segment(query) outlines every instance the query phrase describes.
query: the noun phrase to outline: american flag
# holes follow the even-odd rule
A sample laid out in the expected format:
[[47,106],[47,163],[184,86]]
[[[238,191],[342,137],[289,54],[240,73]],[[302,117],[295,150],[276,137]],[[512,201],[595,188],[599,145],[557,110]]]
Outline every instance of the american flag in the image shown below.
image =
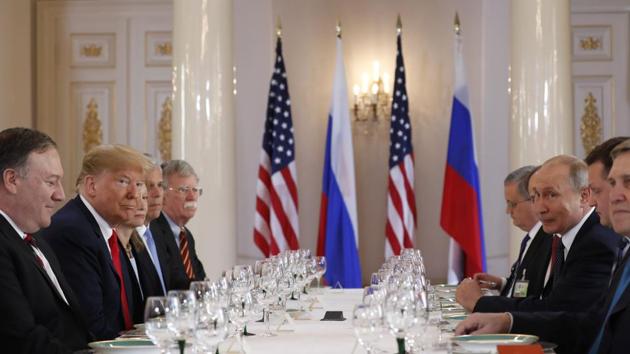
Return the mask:
[[257,187],[256,210],[254,228],[254,242],[265,256],[274,255],[286,249],[294,250],[299,248],[298,239],[298,208],[297,179],[295,160],[295,145],[286,72],[282,55],[282,47],[281,40],[278,36],[276,48],[276,57],[274,69],[271,80],[258,176]]
[[414,166],[413,149],[411,139],[411,125],[408,113],[408,100],[405,83],[405,75],[401,43],[401,34],[399,26],[397,38],[397,48],[395,78],[391,113],[390,134],[390,148],[387,214],[385,255],[387,257],[400,254],[402,248],[413,248],[413,238],[416,225],[416,214],[414,188]]

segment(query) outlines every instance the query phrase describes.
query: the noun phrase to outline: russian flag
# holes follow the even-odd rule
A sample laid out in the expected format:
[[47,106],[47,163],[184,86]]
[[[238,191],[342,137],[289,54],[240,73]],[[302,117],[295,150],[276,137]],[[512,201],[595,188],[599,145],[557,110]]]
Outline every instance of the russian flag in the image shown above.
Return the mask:
[[336,67],[333,88],[332,102],[328,121],[325,157],[323,172],[322,193],[317,255],[325,256],[327,261],[326,281],[333,287],[338,283],[344,288],[362,288],[360,262],[358,252],[358,232],[356,198],[355,176],[352,137],[344,66],[341,39],[338,34],[337,41]]
[[462,36],[457,32],[455,42],[455,81],[447,159],[445,173],[440,225],[450,237],[448,283],[458,283],[465,276],[469,276],[486,270],[481,201],[480,197],[479,178],[473,134],[473,124],[469,107],[462,51]]

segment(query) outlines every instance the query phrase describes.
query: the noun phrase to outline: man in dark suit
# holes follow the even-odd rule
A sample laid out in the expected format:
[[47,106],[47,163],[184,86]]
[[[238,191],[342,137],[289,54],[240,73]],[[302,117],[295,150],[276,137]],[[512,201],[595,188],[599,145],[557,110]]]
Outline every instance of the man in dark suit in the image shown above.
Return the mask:
[[[473,333],[503,333],[507,332],[536,334],[543,340],[552,341],[558,344],[557,353],[601,353],[618,354],[627,353],[630,345],[630,280],[630,255],[626,247],[622,262],[618,266],[606,295],[585,312],[540,312],[528,313],[518,312],[495,314],[473,314],[456,328],[456,334]],[[614,230],[628,239],[630,235],[630,176],[630,140],[626,140],[613,149],[612,154],[614,161],[607,180],[611,184],[610,199],[610,219]]]
[[621,238],[611,230],[599,224],[598,216],[589,205],[589,194],[586,163],[572,156],[560,155],[548,160],[532,175],[529,186],[535,209],[540,216],[544,231],[555,235],[552,244],[552,258],[550,267],[550,279],[544,288],[542,298],[530,297],[518,299],[501,297],[483,297],[476,295],[480,285],[472,279],[464,280],[460,286],[462,290],[458,299],[465,308],[479,312],[520,311],[580,311],[597,300],[609,285],[612,267],[617,258]]
[[122,330],[129,329],[133,326],[132,313],[138,304],[134,303],[130,273],[126,259],[116,233],[115,228],[130,218],[135,211],[135,203],[140,185],[144,185],[144,173],[148,166],[148,160],[141,154],[129,147],[121,145],[101,145],[90,150],[84,157],[80,174],[77,180],[78,195],[52,216],[51,226],[42,231],[42,236],[54,250],[72,288],[77,295],[87,319],[89,328],[98,339],[111,339],[117,337]]
[[167,234],[170,238],[170,230],[156,225],[155,221],[162,213],[165,186],[161,166],[153,162],[153,167],[146,173],[146,184],[148,192],[148,209],[144,227],[139,227],[138,232],[143,238],[145,245],[151,256],[152,263],[155,268],[160,280],[160,284],[165,294],[168,290],[177,289],[188,289],[190,281],[185,275],[182,263],[177,258],[180,252],[171,251],[164,240]]
[[84,324],[84,319],[77,301],[61,270],[57,258],[45,241],[33,238],[32,234],[49,225],[53,210],[65,197],[61,181],[63,170],[54,140],[44,134],[30,129],[12,128],[0,132],[0,294],[0,312],[2,316],[0,323],[0,338],[3,353],[69,353],[86,347],[91,338]]
[[518,298],[529,296],[539,297],[542,293],[549,261],[551,248],[551,235],[545,233],[531,202],[528,190],[529,177],[536,168],[535,166],[524,166],[508,174],[504,181],[504,192],[506,203],[506,211],[510,216],[514,225],[527,233],[522,241],[518,256],[511,269],[509,277],[504,278],[484,273],[476,273],[473,278],[479,282],[482,288],[488,288],[500,291],[501,296],[513,297]]
[[187,288],[190,281],[205,279],[206,274],[202,264],[196,255],[195,242],[191,232],[185,226],[196,213],[198,199],[202,194],[202,189],[198,187],[199,180],[192,166],[183,160],[172,160],[163,164],[162,169],[165,186],[164,203],[161,215],[155,220],[151,222],[151,230],[156,241],[166,252],[167,266],[171,279],[178,282],[172,285],[177,288]]
[[608,214],[610,185],[607,180],[613,162],[610,153],[620,143],[628,139],[628,137],[614,137],[595,147],[586,157],[585,161],[588,166],[588,174],[589,186],[591,191],[590,196],[590,205],[596,208],[596,211],[600,218],[600,223],[605,226],[611,227],[610,217]]

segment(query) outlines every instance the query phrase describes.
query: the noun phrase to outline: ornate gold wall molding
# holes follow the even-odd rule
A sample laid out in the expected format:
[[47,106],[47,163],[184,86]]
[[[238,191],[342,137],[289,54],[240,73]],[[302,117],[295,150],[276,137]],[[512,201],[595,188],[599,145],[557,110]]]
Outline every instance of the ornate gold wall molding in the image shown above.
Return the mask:
[[162,43],[157,43],[156,46],[156,53],[161,55],[164,56],[168,56],[172,55],[172,46],[171,42],[166,42]]
[[89,44],[81,47],[81,55],[85,56],[86,57],[100,57],[102,52],[103,47],[99,45],[93,44]]
[[580,40],[580,45],[583,50],[597,50],[601,48],[601,39],[596,37],[590,36]]
[[602,125],[601,120],[597,112],[597,101],[590,91],[585,99],[584,112],[581,119],[580,131],[583,147],[586,154],[588,154],[598,145],[599,145],[602,139]]
[[162,160],[165,161],[171,160],[172,142],[172,101],[170,97],[166,97],[162,106],[162,110],[160,116],[158,132],[158,138],[160,155]]
[[102,142],[102,126],[101,122],[99,118],[98,110],[98,106],[94,98],[91,98],[87,106],[87,111],[83,127],[83,150],[85,154],[92,148],[101,144]]

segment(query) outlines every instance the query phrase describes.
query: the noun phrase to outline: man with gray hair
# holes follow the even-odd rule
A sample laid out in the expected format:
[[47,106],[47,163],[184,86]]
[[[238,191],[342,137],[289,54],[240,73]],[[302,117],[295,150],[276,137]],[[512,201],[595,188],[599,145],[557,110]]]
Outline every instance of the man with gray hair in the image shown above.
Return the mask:
[[[536,213],[528,191],[529,176],[538,168],[534,166],[524,166],[513,171],[504,179],[504,192],[506,203],[506,211],[510,216],[514,225],[526,233],[522,241],[517,259],[512,265],[510,275],[506,278],[484,273],[476,273],[473,278],[478,281],[481,288],[488,288],[500,291],[501,296],[520,298],[528,296],[542,296],[551,250],[551,235],[545,233]],[[459,294],[463,297],[470,297],[466,294]]]
[[[458,301],[468,310],[479,312],[525,311],[580,311],[596,302],[608,286],[613,265],[617,257],[620,236],[599,223],[599,217],[589,205],[590,192],[587,177],[587,167],[585,163],[573,156],[559,155],[548,160],[531,176],[529,189],[535,211],[539,215],[544,231],[553,235],[550,265],[550,278],[545,287],[542,298],[531,296],[525,298],[485,297],[458,297]],[[469,294],[480,294],[479,286],[476,280],[466,279],[460,285],[458,292]]]
[[206,276],[203,266],[197,256],[195,249],[195,243],[192,233],[185,226],[196,214],[198,198],[202,195],[203,190],[198,187],[199,179],[192,166],[184,160],[172,160],[163,163],[162,168],[163,180],[165,189],[162,212],[158,218],[151,222],[150,227],[156,242],[159,246],[166,250],[167,267],[170,274],[168,278],[182,280],[169,286],[167,290],[181,288],[187,289],[189,281],[204,280]]

